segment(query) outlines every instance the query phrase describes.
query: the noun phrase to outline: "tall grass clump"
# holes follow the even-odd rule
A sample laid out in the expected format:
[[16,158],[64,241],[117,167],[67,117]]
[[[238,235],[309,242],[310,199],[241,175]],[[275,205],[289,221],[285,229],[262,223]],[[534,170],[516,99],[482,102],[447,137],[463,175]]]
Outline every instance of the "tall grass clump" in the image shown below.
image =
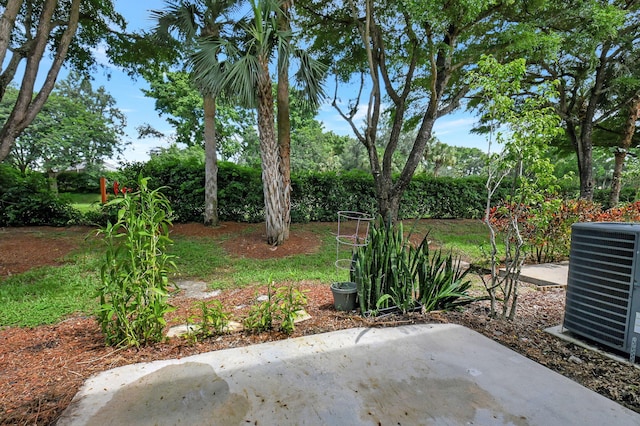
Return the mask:
[[109,222],[101,231],[105,235],[106,249],[105,257],[101,269],[101,285],[98,290],[100,305],[98,316],[107,344],[118,346],[134,346],[162,340],[165,324],[164,315],[173,310],[168,301],[168,273],[174,266],[170,256],[166,252],[172,242],[169,237],[171,205],[159,189],[148,190],[148,178],[139,177],[138,181],[139,189],[132,194],[128,189],[114,186],[115,198],[108,203],[118,208],[116,223]]

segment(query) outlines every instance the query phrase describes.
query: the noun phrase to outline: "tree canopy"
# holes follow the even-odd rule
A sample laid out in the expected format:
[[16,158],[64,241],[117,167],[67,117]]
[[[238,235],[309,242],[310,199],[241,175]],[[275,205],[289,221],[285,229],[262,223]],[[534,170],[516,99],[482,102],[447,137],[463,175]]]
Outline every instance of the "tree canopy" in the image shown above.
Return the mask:
[[[118,154],[122,150],[125,121],[124,115],[115,106],[115,99],[102,87],[94,91],[89,80],[80,78],[78,74],[72,73],[69,77],[61,82],[48,98],[41,111],[34,120],[16,140],[9,156],[10,160],[24,173],[29,169],[40,168],[48,173],[54,192],[56,191],[55,178],[61,172],[75,166],[91,167],[100,165],[102,161]],[[4,120],[9,116],[12,105],[18,95],[18,90],[10,86],[0,106],[0,120]]]
[[497,43],[508,47],[507,56],[516,57],[525,57],[528,61],[530,92],[542,81],[558,81],[558,96],[552,101],[565,131],[565,136],[576,154],[580,183],[580,196],[591,200],[594,188],[592,151],[595,144],[594,131],[614,116],[623,114],[640,90],[640,80],[637,70],[640,63],[640,0],[619,0],[567,1],[549,0],[534,3],[523,3],[507,13],[503,30],[498,35]]
[[[92,49],[101,42],[109,40],[115,30],[125,26],[123,17],[116,12],[112,0],[46,0],[40,1],[6,0],[1,3],[4,8],[0,21],[0,101],[4,96],[5,92],[16,76],[21,64],[26,65],[18,88],[18,94],[10,114],[0,130],[0,162],[8,155],[15,140],[34,119],[45,103],[54,86],[57,76],[63,64],[80,71],[87,71],[96,65]],[[38,90],[35,86],[36,77],[40,74],[47,74],[44,82]],[[49,67],[43,59],[47,53],[53,58]]]
[[[336,83],[359,79],[362,83],[357,97],[346,104],[339,98],[337,89],[332,103],[351,127],[358,140],[366,148],[371,172],[375,182],[379,213],[385,217],[396,218],[401,197],[421,161],[437,119],[457,109],[468,90],[463,78],[466,70],[476,62],[494,37],[499,25],[497,12],[507,4],[496,1],[401,1],[347,1],[343,4],[324,0],[302,1],[298,8],[303,15],[311,50],[332,63],[331,71],[336,77]],[[393,177],[395,156],[402,133],[414,130],[415,137],[397,178]],[[383,123],[391,129],[382,154],[378,155],[379,131]],[[361,98],[367,99],[366,112],[363,126],[356,120]]]

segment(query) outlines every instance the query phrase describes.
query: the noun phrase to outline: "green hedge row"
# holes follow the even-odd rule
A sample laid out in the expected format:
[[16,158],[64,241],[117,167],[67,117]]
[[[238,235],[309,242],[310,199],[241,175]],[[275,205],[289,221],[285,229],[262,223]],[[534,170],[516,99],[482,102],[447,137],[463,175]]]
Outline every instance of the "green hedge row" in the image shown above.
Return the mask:
[[40,225],[63,226],[82,222],[82,214],[72,207],[68,201],[49,192],[46,178],[41,173],[33,173],[22,177],[18,171],[6,165],[0,164],[0,226],[25,226]]
[[[292,222],[299,223],[318,221],[335,221],[339,210],[358,211],[376,215],[377,207],[372,176],[360,170],[342,173],[305,173],[292,176]],[[112,212],[91,212],[83,217],[63,198],[49,194],[45,177],[35,172],[24,178],[7,165],[0,168],[0,226],[43,225],[64,225],[74,223],[104,223]],[[120,184],[134,188],[139,174],[150,177],[150,188],[165,187],[164,191],[172,205],[176,222],[202,222],[204,209],[204,170],[203,159],[197,156],[164,156],[147,162],[129,165],[120,172],[108,175],[108,193],[117,178]],[[424,175],[416,175],[404,195],[399,214],[400,218],[476,218],[482,216],[486,200],[484,179],[475,177],[462,179],[436,178]],[[232,163],[220,162],[218,174],[219,217],[221,221],[260,222],[264,220],[264,202],[260,170],[239,166]],[[77,185],[86,191],[98,192],[97,188],[87,185]],[[81,183],[85,178],[77,176],[76,183]],[[498,194],[497,201],[504,194]]]
[[[357,211],[376,214],[376,201],[372,176],[362,171],[344,172],[312,173],[292,175],[292,221],[299,223],[315,221],[334,221],[339,210]],[[404,195],[399,214],[401,219],[420,217],[425,218],[476,218],[482,216],[486,200],[485,179],[475,177],[458,179],[450,178],[435,178],[424,175],[416,175]],[[151,177],[150,184],[153,188],[166,187],[165,193],[172,204],[176,222],[202,222],[204,206],[204,167],[199,159],[177,158],[128,166],[123,172],[127,177],[125,184],[131,185],[138,173]],[[264,220],[264,202],[260,170],[249,168],[221,161],[218,173],[218,186],[219,216],[221,221],[260,222]]]

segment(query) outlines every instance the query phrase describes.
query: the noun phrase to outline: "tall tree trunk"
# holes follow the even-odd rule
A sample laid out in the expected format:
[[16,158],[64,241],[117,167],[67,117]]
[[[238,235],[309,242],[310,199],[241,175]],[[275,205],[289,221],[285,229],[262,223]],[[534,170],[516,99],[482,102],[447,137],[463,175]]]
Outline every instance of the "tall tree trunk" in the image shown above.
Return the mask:
[[204,106],[204,129],[205,151],[205,199],[204,226],[217,226],[219,223],[217,189],[218,191],[217,178],[218,169],[217,160],[217,148],[215,120],[216,110],[216,101],[214,96],[210,95],[203,96]]
[[585,140],[581,138],[581,139],[577,141],[578,146],[577,150],[580,185],[580,198],[591,201],[593,200],[594,188],[592,154],[592,147],[591,140]]
[[53,88],[59,72],[66,58],[69,46],[76,32],[78,25],[81,0],[72,0],[69,11],[67,27],[56,44],[55,55],[44,82],[37,95],[33,97],[35,81],[39,73],[40,63],[50,38],[54,13],[57,5],[57,0],[46,0],[41,12],[33,47],[28,55],[24,73],[16,103],[9,117],[0,131],[0,163],[7,157],[16,138],[33,120],[37,114],[42,108]]
[[262,61],[261,65],[263,70],[258,83],[258,126],[260,141],[260,147],[262,163],[262,174],[265,209],[265,216],[267,243],[276,246],[282,244],[285,238],[282,203],[282,177],[280,172],[279,147],[276,138],[274,119],[272,85],[269,76],[268,61]]
[[636,122],[640,117],[640,93],[633,98],[629,107],[621,141],[615,153],[615,163],[611,188],[611,193],[609,202],[612,207],[618,204],[620,192],[622,184],[622,172],[628,150],[630,147],[635,132]]
[[[288,66],[280,66],[278,71],[277,94],[277,126],[280,160],[280,168],[282,176],[282,199],[284,234],[284,238],[288,240],[291,220],[291,180],[290,157],[291,134],[290,115],[289,92],[289,79]],[[284,2],[281,7],[283,13],[279,15],[278,27],[280,31],[291,31],[290,27],[289,2]],[[291,40],[287,37],[287,44]],[[288,64],[288,59],[284,61]]]
[[[583,126],[577,126],[569,120],[565,120],[566,124],[566,133],[573,146],[577,156],[578,164],[578,173],[580,181],[580,199],[592,200],[594,187],[593,178],[592,155],[592,144],[590,132],[585,132]],[[584,121],[581,125],[585,125]]]
[[59,193],[58,188],[57,178],[60,172],[56,172],[50,169],[47,170],[48,183],[50,192],[54,194],[58,194]]

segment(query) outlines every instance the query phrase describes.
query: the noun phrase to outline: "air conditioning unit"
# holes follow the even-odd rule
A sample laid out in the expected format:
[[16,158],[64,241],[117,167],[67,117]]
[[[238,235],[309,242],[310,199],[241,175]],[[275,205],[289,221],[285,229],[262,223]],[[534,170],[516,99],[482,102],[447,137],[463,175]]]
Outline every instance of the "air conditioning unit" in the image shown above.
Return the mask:
[[577,335],[628,354],[634,363],[640,339],[640,224],[626,223],[577,223],[572,226],[572,231],[564,322],[562,327]]

